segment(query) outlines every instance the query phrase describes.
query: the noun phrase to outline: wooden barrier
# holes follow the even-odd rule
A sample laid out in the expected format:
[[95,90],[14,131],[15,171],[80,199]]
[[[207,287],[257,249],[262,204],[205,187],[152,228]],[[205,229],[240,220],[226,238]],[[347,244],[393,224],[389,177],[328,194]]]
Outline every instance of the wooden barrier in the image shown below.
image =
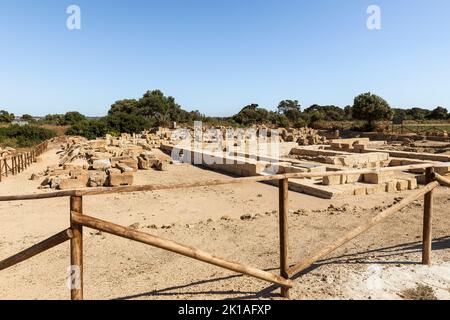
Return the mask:
[[80,214],[76,212],[72,212],[72,219],[77,224],[128,239],[143,243],[162,249],[176,253],[198,260],[211,264],[239,273],[244,274],[263,280],[274,283],[287,288],[293,287],[291,281],[285,279],[271,273],[220,258],[195,248],[182,245],[172,241],[141,232],[105,221],[88,216]]
[[303,261],[289,268],[288,272],[291,276],[301,272],[313,265],[317,261],[331,253],[340,247],[386,219],[421,197],[428,193],[438,186],[439,182],[432,182],[426,186],[407,197],[395,205],[382,212],[368,221],[368,222],[354,229],[335,241],[331,244],[321,249]]
[[[423,246],[422,263],[427,265],[431,265],[432,238],[432,224],[433,202],[433,196],[434,196],[433,192],[434,188],[425,194],[424,203],[423,228]],[[426,178],[426,182],[430,184],[433,180],[434,176],[434,168],[427,168],[425,176]]]
[[[279,223],[280,245],[280,275],[286,279],[289,279],[288,268],[289,267],[288,260],[288,249],[289,245],[288,230],[288,179],[284,179],[279,181]],[[289,298],[289,290],[286,288],[281,288],[281,295],[286,298]]]
[[[433,207],[433,190],[440,184],[450,186],[450,180],[435,174],[433,170],[433,164],[425,164],[386,168],[375,170],[352,170],[339,172],[301,173],[216,180],[204,182],[170,185],[153,185],[110,188],[96,188],[92,190],[71,190],[40,194],[16,196],[0,196],[0,201],[17,201],[63,197],[70,197],[70,228],[22,252],[0,262],[0,270],[10,267],[68,240],[71,244],[70,254],[71,267],[79,270],[77,282],[80,286],[71,288],[71,297],[74,301],[83,299],[83,226],[146,244],[227,269],[242,274],[279,285],[283,297],[289,297],[289,290],[293,284],[290,278],[294,275],[304,270],[319,260],[404,208],[421,197],[425,196],[424,217],[423,248],[423,263],[430,264],[432,234],[431,229],[431,223]],[[258,269],[212,255],[196,248],[190,247],[162,238],[85,215],[82,208],[83,196],[143,191],[169,190],[185,188],[256,182],[273,181],[279,180],[279,223],[280,257],[280,276]],[[402,171],[420,168],[426,169],[426,177],[428,184],[424,187],[410,194],[401,201],[372,218],[364,224],[354,229],[301,262],[289,267],[288,206],[288,178],[329,176],[390,171]],[[36,152],[32,157],[36,156],[42,151],[36,148]],[[10,170],[14,170],[13,163]]]
[[[24,171],[34,163],[37,161],[37,157],[41,155],[48,147],[48,140],[38,145],[28,152],[24,153],[20,153],[4,158],[0,158],[0,182],[2,181],[2,177],[8,177],[9,174],[16,175]],[[10,165],[7,163],[10,162]]]
[[71,241],[70,251],[71,253],[71,267],[73,270],[77,270],[76,276],[80,278],[75,282],[82,285],[79,287],[71,287],[71,296],[72,300],[83,300],[83,285],[82,287],[83,279],[83,232],[82,225],[75,220],[75,213],[82,216],[82,198],[80,197],[72,196],[70,199],[70,223],[73,234]]
[[11,257],[0,262],[0,270],[4,270],[28,259],[32,258],[32,257],[50,249],[56,246],[65,242],[73,237],[72,229],[67,229],[29,248]]

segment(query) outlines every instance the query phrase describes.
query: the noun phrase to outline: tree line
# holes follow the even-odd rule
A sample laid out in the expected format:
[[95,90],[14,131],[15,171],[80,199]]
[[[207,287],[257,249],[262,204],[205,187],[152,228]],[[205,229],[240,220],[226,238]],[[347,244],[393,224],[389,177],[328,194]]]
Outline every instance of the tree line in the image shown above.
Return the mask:
[[[147,91],[140,99],[123,99],[112,104],[106,116],[96,119],[90,119],[78,112],[72,111],[65,114],[50,114],[37,121],[31,115],[23,115],[21,119],[32,124],[70,125],[67,135],[80,135],[92,139],[109,133],[114,135],[123,132],[133,133],[157,126],[166,126],[174,122],[185,124],[190,124],[194,121],[202,121],[208,123],[235,126],[248,126],[262,124],[284,127],[301,127],[310,126],[323,121],[344,121],[361,120],[365,121],[364,130],[373,130],[377,121],[390,120],[394,117],[399,117],[404,120],[450,120],[450,115],[445,107],[438,107],[433,110],[429,110],[422,108],[413,108],[407,109],[391,108],[388,102],[381,97],[371,93],[363,93],[354,98],[353,105],[349,105],[343,108],[333,105],[312,105],[302,110],[302,106],[298,100],[283,100],[272,110],[253,104],[245,106],[236,114],[230,117],[219,118],[215,117],[208,117],[196,110],[190,112],[183,109],[173,97],[164,95],[160,90]],[[0,110],[0,122],[11,123],[16,117],[4,110]]]

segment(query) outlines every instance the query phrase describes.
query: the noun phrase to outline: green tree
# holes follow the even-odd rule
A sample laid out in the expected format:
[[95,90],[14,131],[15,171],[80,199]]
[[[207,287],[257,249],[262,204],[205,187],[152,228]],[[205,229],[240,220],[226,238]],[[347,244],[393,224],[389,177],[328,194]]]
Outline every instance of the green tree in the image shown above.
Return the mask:
[[429,116],[430,112],[429,110],[423,108],[413,107],[415,108],[407,109],[407,112],[411,119],[419,121],[424,120]]
[[440,106],[431,111],[427,118],[429,119],[436,120],[444,120],[448,118],[448,110],[445,108]]
[[108,113],[110,115],[114,115],[112,114],[123,112],[131,114],[138,114],[138,101],[135,99],[123,99],[125,100],[120,100],[115,102],[111,107]]
[[150,119],[151,118],[155,119],[157,125],[168,125],[172,121],[176,121],[178,116],[181,111],[181,107],[176,103],[174,98],[170,96],[166,97],[160,90],[154,90],[152,91],[147,91],[139,101],[137,106],[138,110],[138,114]]
[[64,116],[64,124],[69,125],[73,125],[79,122],[86,120],[86,117],[80,113],[76,111],[70,111],[72,112],[67,112]]
[[304,113],[310,114],[314,112],[320,112],[322,115],[323,120],[332,121],[340,121],[345,120],[346,116],[345,111],[339,107],[338,106],[330,105],[325,105],[323,106],[315,104],[304,110]]
[[233,116],[233,120],[238,124],[246,126],[256,124],[261,124],[267,122],[269,118],[269,111],[263,108],[260,108],[258,104],[250,104],[241,109],[239,113]]
[[64,125],[65,119],[64,121],[65,116],[62,114],[47,114],[42,121],[43,123],[55,125]]
[[289,111],[295,110],[299,112],[301,111],[301,105],[300,105],[298,100],[282,100],[279,104],[277,108],[278,108],[278,112],[286,115],[288,112]]
[[365,93],[358,96],[354,99],[354,103],[352,109],[352,116],[354,119],[363,120],[367,121],[369,129],[373,129],[376,121],[385,120],[391,120],[393,113],[387,101],[380,97],[374,94],[369,93]]
[[10,123],[15,119],[15,115],[12,113],[7,112],[9,111],[4,110],[0,110],[0,123]]

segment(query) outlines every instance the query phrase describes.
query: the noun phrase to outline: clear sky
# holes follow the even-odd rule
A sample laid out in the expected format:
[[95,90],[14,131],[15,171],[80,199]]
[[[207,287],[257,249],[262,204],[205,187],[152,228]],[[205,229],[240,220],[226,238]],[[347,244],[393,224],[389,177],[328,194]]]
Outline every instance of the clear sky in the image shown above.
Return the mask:
[[[0,0],[0,107],[19,115],[25,113],[40,115],[76,110],[91,116],[105,115],[113,101],[125,98],[139,98],[147,89],[159,89],[172,96],[187,110],[199,109],[202,113],[218,116],[231,115],[248,103],[257,103],[271,110],[282,99],[298,99],[304,108],[314,103],[346,106],[359,93],[370,91],[384,97],[394,107],[419,107],[433,108],[440,104],[450,109],[450,0],[176,0],[71,0]],[[68,30],[66,9],[71,3],[81,7],[81,30]],[[381,7],[381,30],[369,30],[366,26],[368,6],[373,4]]]

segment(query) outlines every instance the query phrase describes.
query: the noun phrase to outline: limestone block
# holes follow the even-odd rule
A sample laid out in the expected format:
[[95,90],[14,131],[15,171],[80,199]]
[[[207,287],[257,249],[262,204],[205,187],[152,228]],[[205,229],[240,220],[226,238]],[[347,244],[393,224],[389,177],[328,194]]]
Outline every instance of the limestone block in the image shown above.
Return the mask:
[[116,164],[116,168],[120,169],[122,173],[123,172],[132,172],[136,171],[132,168],[123,163],[119,162],[121,163]]
[[409,190],[413,190],[417,189],[418,185],[417,180],[416,178],[409,178],[408,180],[407,178],[408,184],[408,188]]
[[88,186],[91,187],[100,187],[105,185],[107,178],[107,176],[106,172],[102,171],[90,171],[89,174]]
[[393,172],[381,172],[377,173],[374,173],[364,174],[364,182],[372,184],[376,184],[385,183],[392,180],[394,175]]
[[356,187],[354,191],[354,195],[358,196],[359,195],[366,195],[367,193],[367,188],[364,186],[360,186]]
[[325,185],[329,186],[345,184],[346,182],[346,177],[345,175],[342,175],[338,176],[324,176],[323,179],[323,185]]
[[397,185],[396,183],[397,191],[403,191],[408,190],[408,180],[397,180]]
[[378,184],[375,184],[367,186],[367,195],[379,193],[384,192],[386,188],[386,184],[382,183]]
[[59,184],[59,189],[61,190],[65,190],[76,189],[86,187],[86,183],[84,180],[80,179],[71,179],[65,178],[67,179],[61,179],[60,183]]
[[397,181],[390,181],[386,183],[386,192],[391,193],[395,193],[397,190]]
[[346,183],[355,183],[360,181],[361,179],[361,175],[359,174],[348,174],[346,179]]
[[95,170],[106,170],[110,168],[111,168],[111,163],[110,159],[101,159],[99,160],[94,160],[93,165],[92,163],[92,168]]
[[132,185],[133,184],[134,174],[133,172],[128,172],[124,173],[110,173],[108,177],[108,185],[112,187],[128,185]]
[[130,157],[131,158],[126,158],[119,161],[119,164],[123,164],[133,169],[133,171],[137,171],[138,169],[138,161]]
[[159,171],[165,171],[167,170],[166,165],[164,162],[160,161],[159,160],[155,167],[156,170]]

